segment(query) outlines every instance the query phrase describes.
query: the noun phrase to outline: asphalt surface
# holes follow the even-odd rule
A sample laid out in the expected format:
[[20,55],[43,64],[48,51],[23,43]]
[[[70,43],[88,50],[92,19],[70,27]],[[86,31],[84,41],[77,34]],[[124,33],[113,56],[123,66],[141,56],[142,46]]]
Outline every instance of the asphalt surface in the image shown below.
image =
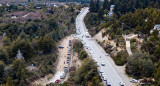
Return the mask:
[[[95,40],[93,40],[93,39],[87,31],[89,31],[86,28],[86,27],[83,21],[84,18],[89,11],[89,8],[85,7],[87,8],[83,8],[78,16],[77,15],[76,22],[76,31],[78,36],[77,36],[80,41],[81,39],[82,44],[86,47],[85,48],[89,55],[93,56],[92,57],[97,63],[100,67],[97,69],[101,69],[105,74],[106,79],[107,77],[107,82],[108,80],[111,84],[111,86],[120,86],[119,84],[120,82],[124,83],[125,84],[125,85],[125,86],[132,86],[131,84],[127,84],[125,83],[124,82],[118,74],[117,72],[110,63],[107,58],[109,58],[111,57],[107,55],[107,53],[102,52],[102,51],[99,47]],[[104,63],[105,65],[106,66],[101,66],[101,63]],[[105,81],[103,82],[104,84],[105,86]]]

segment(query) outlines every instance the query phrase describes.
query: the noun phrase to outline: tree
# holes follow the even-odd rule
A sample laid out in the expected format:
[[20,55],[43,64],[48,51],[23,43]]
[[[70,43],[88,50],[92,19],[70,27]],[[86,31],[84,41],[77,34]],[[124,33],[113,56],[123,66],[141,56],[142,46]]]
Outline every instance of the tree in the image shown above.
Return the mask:
[[99,12],[98,11],[100,7],[99,2],[99,0],[97,0],[96,3],[95,7],[96,6],[95,8],[95,12]]
[[125,51],[121,51],[117,53],[117,54],[114,58],[116,64],[119,65],[124,65],[127,61],[127,59],[129,56],[126,50]]
[[156,85],[156,86],[160,86],[160,77],[159,79],[160,75],[160,61],[159,59],[158,65],[156,67],[155,74],[154,72],[154,77]]
[[151,77],[153,73],[154,69],[154,66],[151,60],[150,61],[150,57],[146,54],[137,52],[132,55],[134,56],[131,56],[127,63],[126,68],[126,73],[131,75],[135,77]]
[[5,75],[4,77],[4,67],[5,67],[3,62],[1,60],[0,62],[0,78],[1,76],[0,80],[0,84],[4,83],[5,80],[4,79]]
[[157,38],[159,34],[159,32],[156,28],[155,31],[154,29],[151,35],[152,36],[154,36],[154,38]]
[[98,18],[101,19],[103,18],[103,14],[104,14],[102,9],[101,7],[98,11]]
[[75,18],[71,17],[71,23],[74,23],[74,19]]
[[101,82],[98,77],[94,77],[92,80],[91,85],[89,86],[103,86],[103,84],[101,84]]
[[46,35],[47,36],[42,37],[38,40],[38,44],[39,50],[43,51],[43,53],[50,53],[52,50],[52,48],[55,52],[57,48],[56,47],[55,43],[51,37]]
[[6,86],[15,86],[15,85],[11,77],[9,76],[7,79]]
[[[16,57],[18,49],[20,49],[21,52],[24,57],[25,60],[30,60],[28,59],[32,58],[33,54],[34,56],[34,51],[32,47],[29,43],[30,42],[28,42],[25,40],[18,39],[12,43],[11,48],[9,52],[9,57],[12,58]],[[21,41],[20,42],[20,40],[21,40]]]
[[90,12],[95,12],[95,2],[92,0],[90,2]]
[[103,10],[105,10],[107,8],[108,10],[108,3],[109,5],[108,0],[104,0],[103,6]]
[[24,60],[25,59],[15,59],[13,62],[13,69],[14,75],[13,76],[15,80],[16,78],[16,83],[21,84],[22,84],[22,81],[25,82],[27,78],[27,74],[28,76],[27,71],[25,68],[26,68],[26,64]]
[[84,59],[84,64],[77,70],[79,71],[76,71],[74,79],[77,84],[80,85],[84,86],[85,85],[89,82],[87,81],[91,81],[93,78],[98,76],[98,73],[97,68],[93,60],[92,60],[88,58],[86,59]]
[[80,59],[83,60],[83,59],[88,57],[88,55],[86,51],[82,50],[80,53]]

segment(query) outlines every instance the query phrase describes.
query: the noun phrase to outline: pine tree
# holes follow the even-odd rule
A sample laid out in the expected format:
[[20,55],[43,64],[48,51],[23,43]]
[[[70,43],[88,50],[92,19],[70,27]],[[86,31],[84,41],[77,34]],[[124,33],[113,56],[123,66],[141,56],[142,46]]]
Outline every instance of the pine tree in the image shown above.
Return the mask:
[[103,18],[103,11],[101,7],[98,12],[98,18],[101,19]]
[[108,0],[104,0],[103,6],[103,10],[105,10],[108,6]]
[[95,12],[95,2],[92,0],[90,2],[90,12]]
[[96,2],[96,6],[95,10],[96,8],[95,12],[99,12],[98,11],[100,7],[99,2],[99,0],[97,0]]

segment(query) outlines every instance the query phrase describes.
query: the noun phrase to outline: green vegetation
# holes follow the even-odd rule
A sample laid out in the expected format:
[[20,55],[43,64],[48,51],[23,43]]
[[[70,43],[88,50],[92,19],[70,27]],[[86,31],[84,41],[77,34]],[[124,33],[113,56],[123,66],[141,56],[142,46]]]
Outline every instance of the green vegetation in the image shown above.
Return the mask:
[[[1,13],[0,19],[2,19],[5,21],[1,21],[0,26],[0,35],[2,35],[5,31],[6,35],[2,40],[0,38],[0,68],[3,70],[0,70],[0,85],[13,86],[28,86],[31,82],[44,76],[50,73],[54,74],[55,70],[55,62],[57,59],[57,42],[63,38],[63,37],[71,34],[74,33],[74,20],[76,16],[78,11],[74,11],[79,9],[79,6],[74,6],[74,4],[68,6],[67,8],[62,6],[58,7],[51,7],[50,11],[47,10],[48,7],[41,5],[42,8],[37,10],[36,8],[36,4],[28,5],[28,6],[22,10],[18,10],[19,6],[12,7],[3,5],[0,9],[0,13]],[[22,18],[22,16],[17,16],[19,17],[15,19],[10,18],[14,11],[15,14],[24,15],[28,13],[30,15],[25,17],[27,18]],[[16,59],[18,49],[21,53],[24,58],[25,59]],[[73,6],[75,7],[73,10]],[[9,20],[11,19],[11,21],[7,21]]]
[[80,56],[79,56],[81,60],[88,57],[88,55],[86,51],[84,50],[83,50],[80,52]]
[[83,50],[83,43],[82,45],[81,41],[77,40],[74,42],[73,48],[74,48],[76,52],[79,52]]
[[126,50],[123,51],[123,50],[119,52],[118,52],[116,56],[114,57],[113,58],[117,66],[118,65],[124,65],[126,63],[129,56]]
[[83,44],[78,40],[77,39],[74,43],[73,47],[78,54],[79,55],[79,59],[83,60],[83,59],[88,57],[88,56],[87,52],[83,49]]
[[109,9],[110,7],[110,5],[114,4],[115,6],[115,10],[114,10],[116,13],[117,14],[120,16],[121,14],[125,14],[127,12],[133,12],[137,9],[145,8],[150,7],[159,8],[160,1],[158,0],[110,0],[110,2],[108,2],[108,0],[103,1],[105,2],[103,5],[103,9]]
[[[159,85],[160,79],[158,78],[159,74],[158,74],[160,66],[159,67],[160,55],[160,37],[158,37],[159,32],[155,29],[151,35],[149,31],[153,29],[155,24],[160,24],[160,9],[159,11],[160,5],[159,7],[160,1],[158,0],[110,0],[110,2],[107,1],[109,0],[104,0],[104,3],[99,5],[97,8],[96,4],[98,3],[95,1],[91,0],[90,4],[91,8],[90,7],[90,12],[86,17],[85,23],[88,24],[87,27],[92,35],[92,36],[99,32],[100,30],[106,28],[106,32],[102,34],[104,35],[102,36],[109,35],[109,40],[111,39],[115,41],[116,42],[116,46],[122,48],[122,50],[125,49],[125,44],[124,40],[121,36],[125,34],[129,34],[133,33],[138,35],[138,38],[143,38],[144,40],[142,44],[137,42],[134,38],[131,41],[131,48],[132,52],[134,52],[133,56],[130,57],[123,51],[118,52],[116,56],[112,55],[113,49],[114,48],[110,45],[103,46],[106,52],[109,53],[117,65],[123,65],[127,63],[126,69],[126,73],[132,76],[137,78],[150,77],[155,79],[156,80],[154,84],[157,86]],[[107,15],[110,9],[110,5],[115,5],[113,13],[112,18],[109,18],[108,15]],[[143,52],[141,53],[135,53],[137,52]],[[104,21],[103,23],[101,22]],[[128,57],[127,59],[125,58]],[[98,11],[97,10],[98,7]]]
[[83,60],[83,63],[79,69],[75,71],[70,71],[73,73],[71,73],[69,78],[67,82],[66,82],[62,85],[57,85],[60,86],[85,86],[83,85],[90,86],[103,86],[103,83],[102,85],[101,80],[98,73],[96,64],[89,58],[87,58]]
[[147,55],[146,54],[137,52],[138,53],[134,53],[133,56],[129,57],[130,59],[129,58],[126,66],[126,73],[134,77],[142,77],[140,78],[147,77],[151,77],[153,75],[154,69],[155,68],[151,59],[151,56]]

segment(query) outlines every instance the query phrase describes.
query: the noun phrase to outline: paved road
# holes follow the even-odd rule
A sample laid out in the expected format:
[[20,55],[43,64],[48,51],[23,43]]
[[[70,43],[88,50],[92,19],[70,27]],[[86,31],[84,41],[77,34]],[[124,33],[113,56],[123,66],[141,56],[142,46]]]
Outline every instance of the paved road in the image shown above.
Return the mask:
[[[87,51],[98,64],[99,66],[100,64],[100,68],[97,69],[102,69],[104,72],[108,81],[110,82],[112,86],[120,86],[119,83],[119,82],[123,82],[122,83],[126,81],[123,81],[116,71],[113,67],[108,60],[109,57],[110,59],[110,56],[107,56],[106,53],[102,52],[102,50],[100,49],[98,44],[93,39],[87,31],[86,27],[83,21],[84,18],[89,11],[88,9],[90,8],[84,8],[84,10],[83,8],[78,16],[77,15],[76,22],[76,29],[78,36],[78,37],[84,45]],[[125,83],[125,86],[133,86],[129,83],[130,84],[126,83]],[[105,66],[101,66],[102,61],[104,64],[105,62]]]

